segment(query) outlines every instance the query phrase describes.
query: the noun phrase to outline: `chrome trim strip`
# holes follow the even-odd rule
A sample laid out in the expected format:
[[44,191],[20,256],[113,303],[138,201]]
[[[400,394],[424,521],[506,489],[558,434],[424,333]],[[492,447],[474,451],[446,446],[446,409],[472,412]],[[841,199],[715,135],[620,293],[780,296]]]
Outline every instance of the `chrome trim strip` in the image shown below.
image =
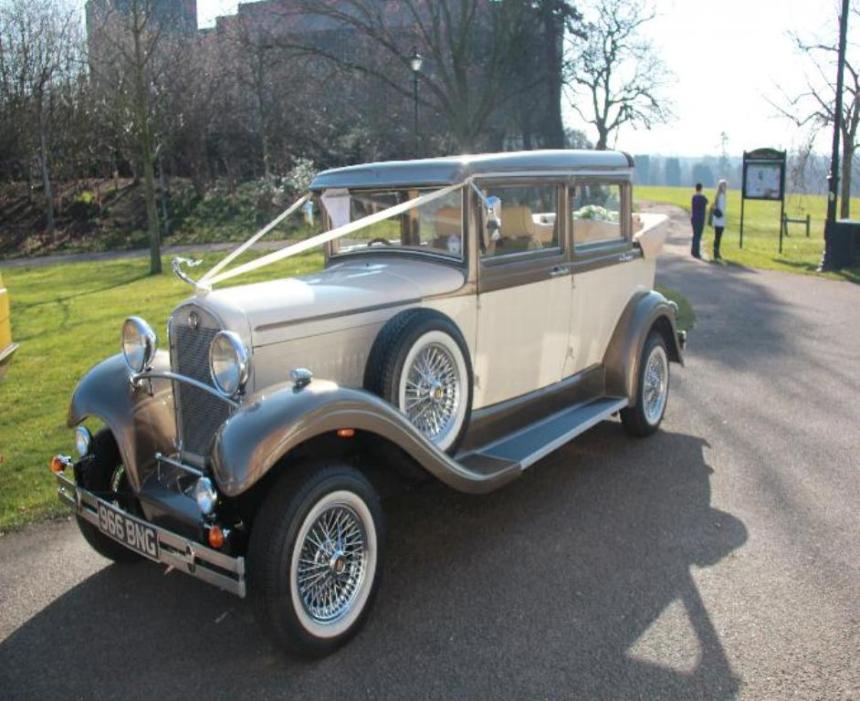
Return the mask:
[[[232,557],[148,522],[147,526],[155,530],[159,544],[159,556],[157,561],[204,581],[241,598],[246,597],[245,564],[245,557]],[[77,515],[97,527],[98,523],[97,511],[99,498],[90,492],[78,486],[70,479],[62,474],[56,474],[59,499],[72,507]],[[142,520],[138,516],[127,514],[132,518]],[[110,505],[112,509],[117,509],[116,505]]]
[[131,381],[136,386],[141,380],[150,379],[163,379],[186,383],[199,389],[207,392],[227,403],[231,405],[234,409],[240,407],[239,403],[225,396],[219,392],[213,387],[192,378],[168,371],[145,371],[131,376]]
[[162,462],[187,472],[198,477],[203,477],[204,475],[203,471],[166,456],[159,452],[155,452],[155,461]]

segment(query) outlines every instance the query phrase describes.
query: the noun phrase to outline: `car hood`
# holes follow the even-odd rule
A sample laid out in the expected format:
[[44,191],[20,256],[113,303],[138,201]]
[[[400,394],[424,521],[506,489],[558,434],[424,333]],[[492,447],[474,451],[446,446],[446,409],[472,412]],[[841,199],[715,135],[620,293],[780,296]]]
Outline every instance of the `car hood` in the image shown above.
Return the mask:
[[414,304],[424,298],[457,291],[465,282],[465,273],[452,265],[411,259],[397,260],[382,256],[369,260],[341,262],[313,274],[221,289],[202,294],[190,301],[207,309],[221,319],[225,327],[238,332],[253,348],[305,336],[310,331],[301,329],[302,323],[338,317],[362,311],[403,304]]

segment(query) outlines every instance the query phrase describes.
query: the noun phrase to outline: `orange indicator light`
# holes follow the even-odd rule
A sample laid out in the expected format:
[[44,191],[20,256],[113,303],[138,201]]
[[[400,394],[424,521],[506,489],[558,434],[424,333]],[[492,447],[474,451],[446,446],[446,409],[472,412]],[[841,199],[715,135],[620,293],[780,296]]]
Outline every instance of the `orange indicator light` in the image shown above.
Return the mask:
[[225,536],[223,530],[217,525],[212,525],[208,531],[208,541],[210,546],[214,549],[221,549],[225,542]]
[[349,428],[342,428],[337,431],[338,437],[345,438],[351,438],[355,436],[355,429]]
[[67,465],[67,461],[63,457],[59,456],[54,456],[51,461],[50,466],[51,471],[56,474],[62,473],[66,469]]

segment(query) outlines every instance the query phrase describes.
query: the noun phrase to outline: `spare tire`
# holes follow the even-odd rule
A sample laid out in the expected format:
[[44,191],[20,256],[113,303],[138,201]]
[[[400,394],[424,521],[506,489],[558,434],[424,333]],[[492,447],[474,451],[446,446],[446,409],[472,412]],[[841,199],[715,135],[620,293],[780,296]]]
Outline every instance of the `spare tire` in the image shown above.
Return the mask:
[[454,322],[439,312],[428,309],[410,309],[395,315],[381,330],[372,346],[365,373],[365,387],[398,408],[421,433],[441,450],[453,454],[464,435],[470,418],[473,386],[472,368],[467,345],[460,331]]

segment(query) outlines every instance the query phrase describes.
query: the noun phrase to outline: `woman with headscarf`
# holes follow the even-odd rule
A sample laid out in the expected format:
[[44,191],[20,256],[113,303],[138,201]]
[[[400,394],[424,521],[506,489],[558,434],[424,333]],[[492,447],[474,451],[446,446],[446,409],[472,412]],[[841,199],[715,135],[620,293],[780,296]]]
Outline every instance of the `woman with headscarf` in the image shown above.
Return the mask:
[[720,178],[717,188],[712,207],[712,223],[714,231],[713,256],[714,260],[720,260],[720,246],[726,219],[726,209],[727,199],[726,195],[727,187],[727,181]]

